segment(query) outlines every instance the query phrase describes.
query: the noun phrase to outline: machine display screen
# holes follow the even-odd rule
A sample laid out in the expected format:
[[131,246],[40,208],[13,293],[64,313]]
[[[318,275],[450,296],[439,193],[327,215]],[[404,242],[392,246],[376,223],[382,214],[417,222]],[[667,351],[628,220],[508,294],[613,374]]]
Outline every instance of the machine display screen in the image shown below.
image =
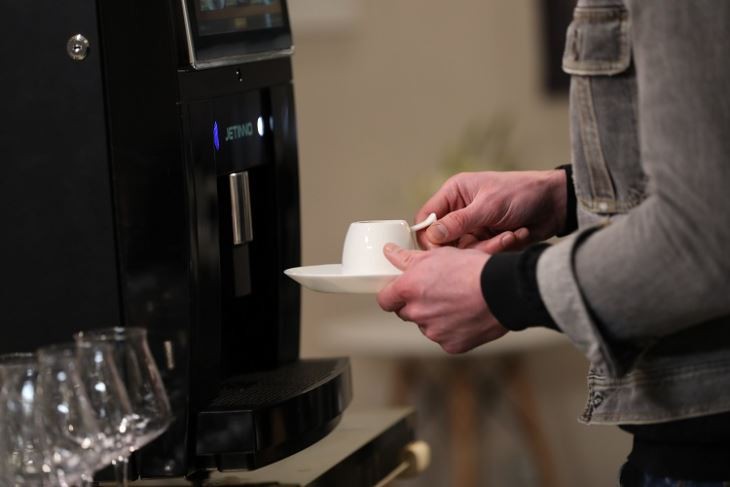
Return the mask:
[[279,28],[285,26],[284,11],[281,0],[194,0],[197,8],[198,30],[200,36],[207,36],[254,31]]

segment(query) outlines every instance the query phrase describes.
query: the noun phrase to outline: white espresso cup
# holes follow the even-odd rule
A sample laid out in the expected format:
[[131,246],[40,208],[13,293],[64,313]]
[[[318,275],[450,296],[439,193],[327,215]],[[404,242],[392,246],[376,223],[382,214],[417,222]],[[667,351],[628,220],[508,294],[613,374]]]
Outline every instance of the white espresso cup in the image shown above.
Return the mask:
[[394,243],[405,249],[418,249],[415,238],[415,232],[428,226],[437,218],[432,214],[428,219],[421,223],[412,227],[405,220],[378,220],[354,222],[350,224],[343,247],[342,260],[342,273],[350,275],[369,275],[392,274],[400,273],[400,271],[388,261],[383,252],[384,246],[388,243]]

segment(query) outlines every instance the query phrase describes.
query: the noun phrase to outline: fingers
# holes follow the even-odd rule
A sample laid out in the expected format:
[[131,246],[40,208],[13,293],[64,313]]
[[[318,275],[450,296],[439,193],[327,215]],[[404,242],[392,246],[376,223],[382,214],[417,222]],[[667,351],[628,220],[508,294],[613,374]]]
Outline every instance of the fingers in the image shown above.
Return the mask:
[[442,246],[443,245],[435,244],[430,241],[426,234],[426,229],[421,231],[417,232],[416,237],[418,244],[421,249],[428,250],[434,249]]
[[[406,299],[403,294],[402,287],[399,282],[399,278],[388,284],[380,291],[376,297],[378,303],[383,310],[396,313],[401,320],[409,322],[416,322],[416,317],[410,310]],[[414,308],[411,304],[410,308]]]
[[461,249],[470,248],[479,243],[480,239],[472,234],[466,234],[459,238],[458,242],[456,243],[456,247]]
[[397,268],[402,271],[404,271],[410,267],[414,261],[420,257],[423,253],[423,251],[415,250],[410,250],[404,249],[394,244],[390,243],[384,246],[383,251],[386,258]]
[[[415,222],[423,221],[430,213],[435,213],[438,217],[442,217],[465,206],[468,202],[464,198],[460,196],[460,185],[461,175],[456,175],[448,179],[437,192],[432,195],[419,211],[415,214]],[[442,243],[429,240],[425,231],[418,232],[417,239],[421,248],[428,249],[438,247]]]
[[432,195],[419,211],[415,214],[415,222],[423,221],[431,212],[436,213],[437,217],[444,215],[454,210],[453,202],[456,198],[457,186],[452,183],[453,177],[445,182],[437,192]]
[[524,227],[513,232],[507,231],[486,240],[474,244],[469,247],[491,254],[495,254],[500,252],[519,249],[530,243],[530,233],[528,229]]
[[515,240],[508,239],[506,242],[502,241],[503,246],[504,250],[515,250],[522,249],[532,241],[531,239],[532,235],[529,229],[525,227],[517,229],[513,234]]
[[379,305],[384,311],[391,312],[396,312],[405,306],[405,302],[396,286],[397,279],[391,282],[387,285],[378,293],[376,298]]
[[[385,256],[394,266],[400,270],[405,271],[412,265],[414,261],[420,258],[425,253],[422,251],[404,249],[392,243],[389,243],[384,246],[383,252]],[[391,282],[377,294],[377,302],[384,311],[398,311],[405,306],[406,302],[400,290],[398,285],[400,277]]]
[[475,212],[468,207],[449,213],[428,228],[425,233],[425,236],[431,243],[441,245],[457,240],[463,235],[470,232],[475,226]]

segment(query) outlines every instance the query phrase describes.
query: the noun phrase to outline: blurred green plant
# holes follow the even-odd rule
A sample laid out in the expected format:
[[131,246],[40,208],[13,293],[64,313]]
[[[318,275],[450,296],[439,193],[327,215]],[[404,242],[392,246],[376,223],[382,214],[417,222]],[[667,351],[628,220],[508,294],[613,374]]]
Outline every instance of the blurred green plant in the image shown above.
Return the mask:
[[485,171],[489,170],[502,171],[516,169],[518,160],[512,138],[515,124],[513,118],[507,115],[501,114],[486,120],[474,121],[469,123],[457,141],[447,146],[441,159],[434,171],[429,172],[419,177],[414,185],[411,195],[413,199],[411,203],[419,207],[450,177],[461,172]]

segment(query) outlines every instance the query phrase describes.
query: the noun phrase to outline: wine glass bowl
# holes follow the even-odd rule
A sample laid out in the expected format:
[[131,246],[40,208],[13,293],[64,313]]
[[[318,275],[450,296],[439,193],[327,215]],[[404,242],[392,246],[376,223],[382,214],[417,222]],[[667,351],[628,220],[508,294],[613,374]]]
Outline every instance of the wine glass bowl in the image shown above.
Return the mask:
[[43,452],[36,422],[38,404],[36,392],[37,388],[38,369],[35,354],[10,354],[0,356],[0,485],[44,485]]
[[170,404],[158,369],[149,348],[146,329],[137,327],[116,327],[111,328],[79,332],[73,336],[79,345],[87,344],[94,345],[105,344],[111,347],[120,378],[126,388],[131,408],[131,419],[129,423],[133,440],[130,446],[130,452],[138,449],[152,441],[167,429],[172,419]]
[[99,428],[82,380],[76,355],[76,346],[72,344],[48,346],[37,351],[39,368],[37,394],[40,413],[37,417],[37,426],[41,434],[46,455],[46,464],[61,486],[90,481],[94,471],[102,465],[102,444],[103,436]]
[[132,428],[132,423],[134,419],[130,402],[127,392],[116,366],[113,348],[108,343],[94,343],[82,342],[76,344],[76,358],[80,367],[84,372],[81,378],[83,382],[100,431],[102,461],[104,465],[117,461],[129,455],[129,448],[133,445],[134,439]]

